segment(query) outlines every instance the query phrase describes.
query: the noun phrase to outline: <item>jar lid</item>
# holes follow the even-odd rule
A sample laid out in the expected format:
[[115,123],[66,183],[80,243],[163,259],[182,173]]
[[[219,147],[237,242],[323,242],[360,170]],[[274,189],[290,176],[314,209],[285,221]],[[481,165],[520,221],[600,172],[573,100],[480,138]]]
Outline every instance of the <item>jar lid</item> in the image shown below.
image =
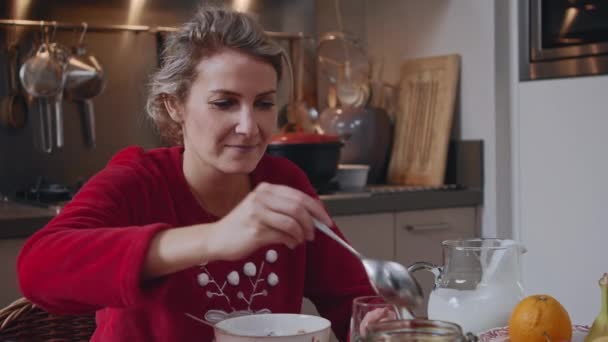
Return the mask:
[[429,320],[416,318],[411,320],[401,320],[385,321],[372,324],[368,327],[369,336],[365,341],[370,342],[394,342],[427,341],[460,342],[466,342],[468,338],[463,335],[462,330],[459,325],[450,322],[435,320]]

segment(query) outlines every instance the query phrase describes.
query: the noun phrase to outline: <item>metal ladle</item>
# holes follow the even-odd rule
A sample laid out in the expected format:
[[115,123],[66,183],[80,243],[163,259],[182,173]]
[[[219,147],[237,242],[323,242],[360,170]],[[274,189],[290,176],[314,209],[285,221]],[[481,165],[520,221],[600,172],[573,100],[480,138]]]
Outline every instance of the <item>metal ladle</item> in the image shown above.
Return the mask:
[[94,55],[87,53],[84,43],[84,37],[87,31],[88,24],[83,22],[83,29],[77,46],[75,47],[74,52],[68,59],[66,75],[65,92],[69,99],[83,102],[83,113],[82,118],[85,141],[89,148],[93,148],[96,144],[95,121],[95,117],[92,99],[97,96],[104,90],[106,82],[104,71],[101,65]]
[[415,279],[411,276],[406,267],[396,262],[366,258],[337,235],[325,224],[313,218],[314,226],[319,230],[338,243],[352,254],[361,260],[371,283],[375,290],[386,302],[394,305],[399,309],[397,313],[403,318],[408,316],[414,317],[412,312],[415,308],[423,303],[423,296],[420,286]]
[[[42,38],[42,42],[35,55],[24,62],[19,71],[20,80],[23,87],[27,93],[34,97],[39,99],[41,114],[41,142],[43,151],[47,153],[52,152],[52,109],[49,101],[54,101],[56,110],[55,117],[55,123],[57,135],[57,147],[63,146],[63,119],[61,111],[61,98],[65,79],[64,75],[65,59],[64,50],[60,48],[58,44],[50,43],[47,32],[47,27],[41,23]],[[58,24],[54,23],[53,37]]]

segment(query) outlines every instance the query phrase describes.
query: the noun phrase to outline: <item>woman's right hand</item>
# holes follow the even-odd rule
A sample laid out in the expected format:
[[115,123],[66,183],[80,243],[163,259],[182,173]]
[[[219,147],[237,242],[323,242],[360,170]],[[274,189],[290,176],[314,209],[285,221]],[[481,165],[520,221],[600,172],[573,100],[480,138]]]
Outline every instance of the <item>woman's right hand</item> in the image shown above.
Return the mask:
[[359,325],[359,335],[362,337],[367,337],[369,324],[373,324],[385,321],[396,320],[397,316],[394,310],[390,308],[381,308],[370,311],[366,314]]
[[292,249],[303,242],[313,240],[315,230],[312,219],[316,218],[329,226],[333,224],[330,218],[319,201],[296,189],[287,186],[261,183],[251,192],[227,215],[209,228],[213,229],[213,233],[208,235],[209,248],[215,248],[216,259],[232,261],[246,257],[256,250],[266,245],[280,243]]

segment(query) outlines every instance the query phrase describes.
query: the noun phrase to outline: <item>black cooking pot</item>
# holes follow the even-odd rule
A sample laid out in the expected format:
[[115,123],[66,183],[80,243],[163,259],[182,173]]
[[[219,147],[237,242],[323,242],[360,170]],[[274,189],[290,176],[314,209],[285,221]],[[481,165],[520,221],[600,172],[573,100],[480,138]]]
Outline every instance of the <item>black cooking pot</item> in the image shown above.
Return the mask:
[[267,153],[276,156],[285,157],[300,167],[306,174],[313,185],[317,188],[327,185],[336,174],[340,157],[340,151],[343,144],[339,136],[312,133],[296,132],[283,133],[273,136],[267,148]]

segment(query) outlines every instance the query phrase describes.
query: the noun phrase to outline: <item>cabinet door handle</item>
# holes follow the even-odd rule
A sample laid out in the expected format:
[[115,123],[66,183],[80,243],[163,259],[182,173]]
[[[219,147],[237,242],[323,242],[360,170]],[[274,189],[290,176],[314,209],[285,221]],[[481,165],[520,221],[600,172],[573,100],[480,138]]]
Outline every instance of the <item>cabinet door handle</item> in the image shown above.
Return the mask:
[[409,232],[416,232],[433,231],[446,230],[450,228],[449,224],[445,223],[437,223],[435,224],[409,224],[405,226],[405,230]]

